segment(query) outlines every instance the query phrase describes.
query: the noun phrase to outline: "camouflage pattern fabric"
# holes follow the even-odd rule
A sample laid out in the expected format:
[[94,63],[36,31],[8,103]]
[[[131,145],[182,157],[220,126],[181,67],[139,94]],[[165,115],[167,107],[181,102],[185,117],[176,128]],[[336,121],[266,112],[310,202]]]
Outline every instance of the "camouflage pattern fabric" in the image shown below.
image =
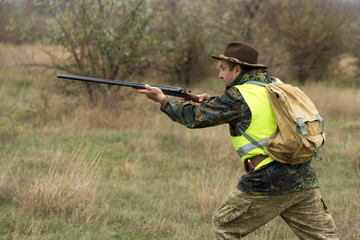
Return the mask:
[[304,189],[319,188],[318,180],[317,180],[315,167],[312,161],[309,161],[300,165],[283,164],[276,161],[274,161],[256,170],[241,176],[238,185],[238,187],[241,191],[254,194],[269,195],[275,195],[284,194],[292,192],[299,191]]
[[235,188],[227,197],[214,214],[212,221],[215,239],[225,239],[229,240],[238,239],[245,236],[264,225],[276,217],[280,215],[282,219],[286,222],[299,239],[304,240],[312,239],[315,240],[334,240],[338,239],[335,234],[335,225],[333,219],[328,210],[322,198],[318,188],[306,190],[275,196],[264,196],[245,193]]
[[[231,86],[226,89],[224,94],[218,97],[214,97],[207,101],[199,105],[194,105],[190,102],[184,102],[180,100],[167,97],[161,102],[161,110],[168,115],[170,119],[183,125],[189,128],[201,128],[225,124],[229,124],[230,128],[230,134],[233,136],[240,136],[241,134],[239,129],[246,130],[251,122],[251,112],[246,102],[238,89],[232,86],[243,84],[249,80],[269,83],[274,79],[263,69],[256,69],[251,71],[240,74],[234,81]],[[239,182],[238,188],[245,192],[263,195],[278,195],[298,191],[305,189],[318,188],[318,183],[315,168],[312,162],[310,161],[300,165],[292,166],[274,162],[266,165],[257,170],[243,176]]]

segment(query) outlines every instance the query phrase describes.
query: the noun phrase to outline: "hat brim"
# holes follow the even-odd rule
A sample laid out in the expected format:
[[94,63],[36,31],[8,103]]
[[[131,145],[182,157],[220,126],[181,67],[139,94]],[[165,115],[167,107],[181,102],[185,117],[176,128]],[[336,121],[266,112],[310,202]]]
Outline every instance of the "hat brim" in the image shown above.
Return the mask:
[[246,66],[257,68],[268,68],[268,66],[261,64],[252,64],[238,60],[238,59],[232,57],[228,57],[223,55],[218,56],[214,55],[211,55],[212,58],[218,60],[224,60],[235,63]]

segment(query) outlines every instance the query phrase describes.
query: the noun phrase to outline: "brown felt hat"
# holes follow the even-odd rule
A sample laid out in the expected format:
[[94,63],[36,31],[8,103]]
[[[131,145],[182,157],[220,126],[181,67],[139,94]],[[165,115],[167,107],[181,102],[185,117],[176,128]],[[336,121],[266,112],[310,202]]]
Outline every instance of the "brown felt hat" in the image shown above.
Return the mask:
[[248,44],[241,42],[230,42],[225,49],[224,53],[219,56],[213,55],[210,56],[213,58],[219,60],[224,60],[240,64],[240,65],[259,68],[268,68],[268,66],[261,64],[257,63],[259,54],[258,50]]

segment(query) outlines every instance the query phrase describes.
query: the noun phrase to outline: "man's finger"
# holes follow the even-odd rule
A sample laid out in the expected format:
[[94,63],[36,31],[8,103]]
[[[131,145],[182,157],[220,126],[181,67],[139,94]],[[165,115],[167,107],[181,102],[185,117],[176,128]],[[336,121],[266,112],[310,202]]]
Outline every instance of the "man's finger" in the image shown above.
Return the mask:
[[145,94],[149,91],[147,89],[134,89],[139,93]]

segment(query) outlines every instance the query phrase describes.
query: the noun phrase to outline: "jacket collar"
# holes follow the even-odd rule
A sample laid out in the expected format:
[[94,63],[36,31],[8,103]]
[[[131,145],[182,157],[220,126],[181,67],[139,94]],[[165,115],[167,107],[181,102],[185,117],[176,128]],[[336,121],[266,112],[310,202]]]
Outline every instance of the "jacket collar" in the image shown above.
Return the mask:
[[231,85],[232,86],[241,85],[247,82],[248,81],[257,81],[267,83],[271,82],[271,80],[269,78],[267,71],[263,69],[253,69],[248,71],[240,73],[238,77],[235,79]]

